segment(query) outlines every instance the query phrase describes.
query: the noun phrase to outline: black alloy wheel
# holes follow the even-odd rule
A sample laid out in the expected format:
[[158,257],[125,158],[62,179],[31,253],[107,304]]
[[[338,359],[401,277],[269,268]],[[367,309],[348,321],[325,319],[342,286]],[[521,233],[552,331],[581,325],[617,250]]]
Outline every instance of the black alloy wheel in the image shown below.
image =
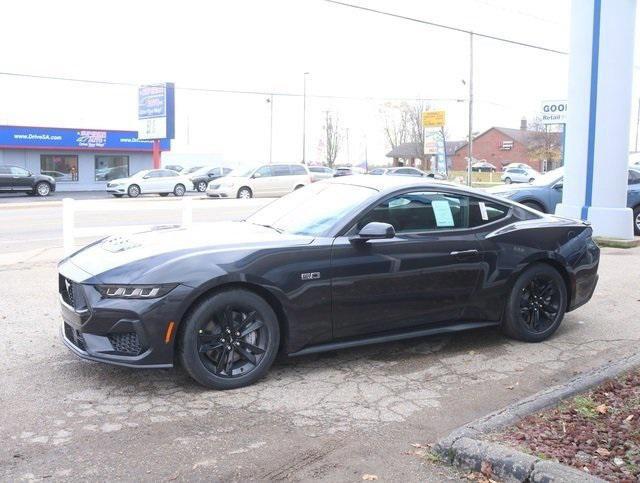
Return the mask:
[[503,328],[507,335],[517,339],[532,342],[542,341],[552,335],[558,328],[564,316],[567,303],[567,291],[565,283],[560,273],[548,264],[537,264],[531,266],[520,275],[513,287],[509,301],[506,308],[503,323]]
[[216,294],[206,299],[197,306],[186,320],[180,343],[179,354],[181,362],[189,374],[202,385],[216,389],[228,389],[240,387],[253,383],[267,372],[276,356],[279,344],[279,328],[276,316],[269,304],[255,293],[244,290],[234,289]]

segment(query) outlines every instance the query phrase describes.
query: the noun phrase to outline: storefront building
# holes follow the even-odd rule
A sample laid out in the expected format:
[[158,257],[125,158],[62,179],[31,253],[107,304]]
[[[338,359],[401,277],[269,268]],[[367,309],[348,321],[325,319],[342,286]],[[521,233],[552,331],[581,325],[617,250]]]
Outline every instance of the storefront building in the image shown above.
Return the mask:
[[[0,126],[0,165],[12,165],[22,167],[32,172],[51,176],[56,179],[57,191],[71,191],[104,190],[109,180],[130,176],[140,170],[153,168],[152,150],[154,142],[138,139],[136,131],[54,128],[18,126]],[[160,149],[167,152],[170,148],[169,140],[161,140]]]

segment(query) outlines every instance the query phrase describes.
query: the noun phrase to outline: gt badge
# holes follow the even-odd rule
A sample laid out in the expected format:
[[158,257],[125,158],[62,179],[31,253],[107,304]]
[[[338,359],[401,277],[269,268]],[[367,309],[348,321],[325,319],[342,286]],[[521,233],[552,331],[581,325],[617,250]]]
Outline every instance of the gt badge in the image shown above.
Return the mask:
[[301,279],[304,280],[312,280],[319,279],[320,277],[320,272],[310,272],[308,273],[302,273],[301,275]]

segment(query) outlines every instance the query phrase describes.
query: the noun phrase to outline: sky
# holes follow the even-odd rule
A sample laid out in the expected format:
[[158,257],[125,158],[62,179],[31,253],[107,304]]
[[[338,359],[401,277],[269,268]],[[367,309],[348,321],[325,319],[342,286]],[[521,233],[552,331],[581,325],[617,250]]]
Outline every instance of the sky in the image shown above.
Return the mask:
[[[3,27],[0,31],[0,71],[124,82],[131,86],[98,85],[0,75],[0,124],[136,130],[137,122],[137,84],[169,81],[176,84],[176,137],[172,144],[172,155],[213,153],[229,164],[268,161],[271,128],[269,94],[273,92],[273,162],[298,162],[302,159],[303,82],[307,71],[307,161],[322,161],[322,127],[327,111],[338,117],[344,136],[337,161],[359,163],[366,156],[371,164],[385,163],[387,150],[380,108],[401,98],[428,98],[429,108],[446,110],[449,139],[463,139],[467,132],[469,60],[469,35],[335,5],[321,0],[183,0],[179,2],[155,0],[94,2],[66,0],[30,1],[3,3]],[[492,126],[519,127],[521,117],[535,118],[542,100],[567,98],[568,56],[477,38],[474,44],[474,131],[482,131]],[[569,51],[569,0],[352,0],[360,5],[564,51]],[[198,91],[190,88],[250,91],[262,94],[238,94]],[[634,77],[634,99],[640,90]],[[323,96],[351,97],[356,99],[327,98]]]

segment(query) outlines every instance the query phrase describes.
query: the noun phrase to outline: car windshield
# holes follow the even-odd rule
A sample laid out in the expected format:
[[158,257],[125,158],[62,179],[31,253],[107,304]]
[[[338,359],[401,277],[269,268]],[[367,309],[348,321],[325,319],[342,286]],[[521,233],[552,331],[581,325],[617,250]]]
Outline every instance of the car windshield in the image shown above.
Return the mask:
[[560,180],[563,176],[563,169],[564,168],[560,167],[546,173],[542,175],[537,177],[532,184],[538,186],[548,186],[553,184]]
[[239,168],[232,171],[226,176],[230,177],[247,177],[251,175],[255,169],[255,167],[248,168],[244,167],[246,168]]
[[328,183],[317,183],[298,190],[268,205],[245,220],[257,225],[270,227],[282,232],[301,235],[318,236],[322,234],[347,213],[378,193],[375,189],[358,186]]

